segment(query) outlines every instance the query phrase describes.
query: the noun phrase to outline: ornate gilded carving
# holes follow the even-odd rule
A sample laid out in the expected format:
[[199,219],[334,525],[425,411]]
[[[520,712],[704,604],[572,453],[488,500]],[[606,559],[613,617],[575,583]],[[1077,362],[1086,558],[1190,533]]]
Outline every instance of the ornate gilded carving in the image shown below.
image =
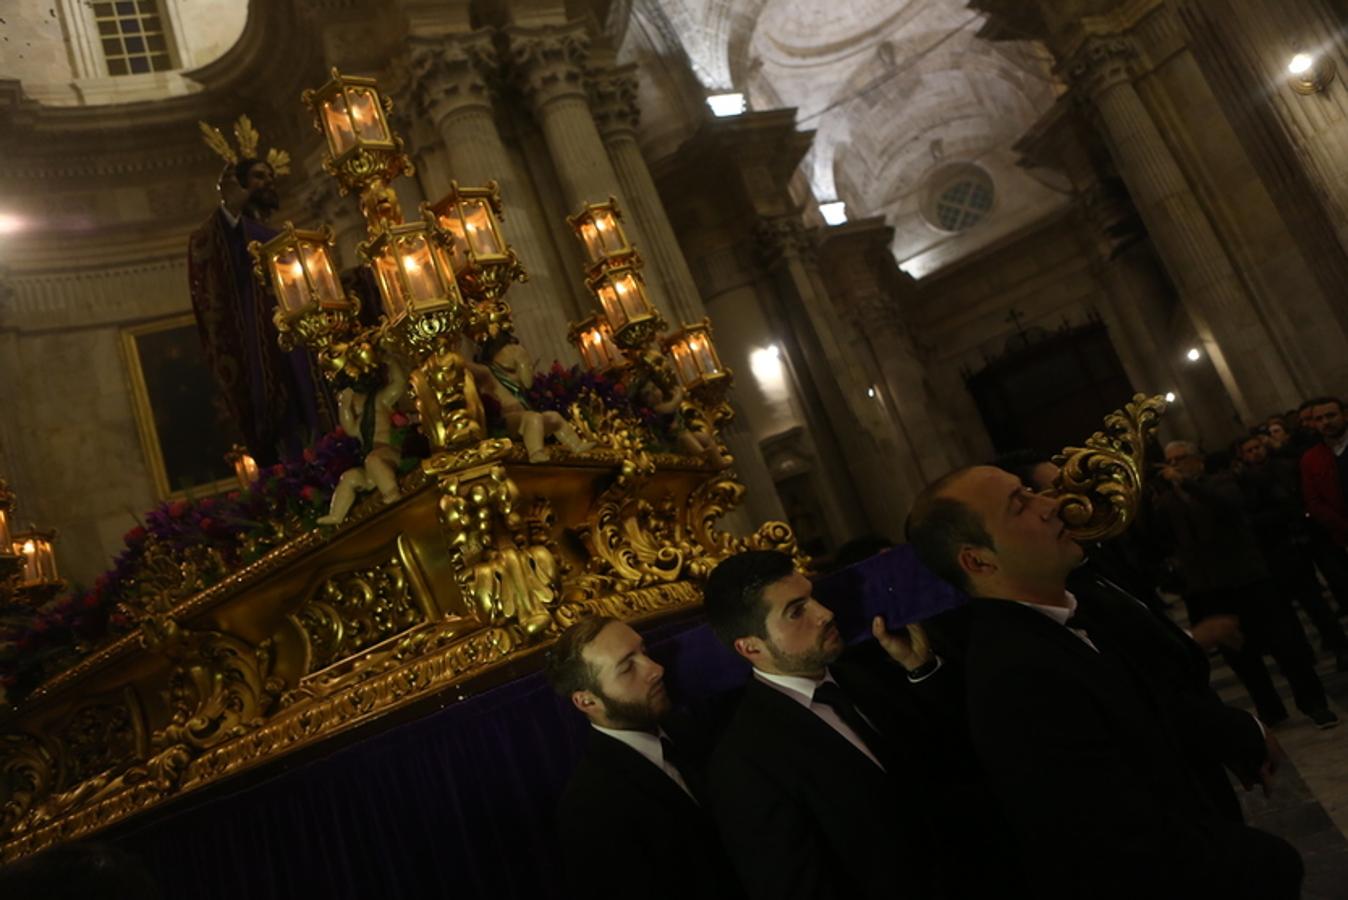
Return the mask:
[[1116,410],[1105,418],[1103,431],[1097,432],[1084,442],[1084,447],[1067,447],[1053,459],[1062,469],[1050,492],[1061,498],[1060,516],[1067,524],[1068,530],[1079,540],[1104,540],[1122,533],[1134,520],[1141,497],[1145,471],[1147,446],[1157,430],[1159,416],[1166,407],[1164,399],[1137,394],[1122,410]]
[[402,536],[384,560],[374,564],[325,579],[313,596],[288,617],[305,637],[307,651],[304,672],[315,672],[395,636],[426,619],[427,598]]
[[42,741],[32,735],[19,733],[0,734],[0,828],[10,832],[31,810],[55,788],[58,772],[54,756]]
[[181,743],[199,751],[243,734],[268,713],[285,684],[271,676],[273,649],[271,640],[255,646],[235,636],[219,632],[189,630],[166,616],[152,616],[141,622],[142,642],[147,649],[165,656],[175,663],[165,698],[172,712],[170,724],[152,734],[151,743],[157,749]]
[[480,441],[483,435],[485,417],[472,374],[468,372],[460,355],[447,349],[435,351],[409,375],[409,383],[421,420],[421,426],[435,449],[453,448]]
[[446,476],[440,481],[440,515],[461,588],[485,626],[517,621],[530,637],[539,635],[552,624],[548,609],[558,594],[558,568],[554,555],[546,546],[530,543],[525,535],[523,518],[518,509],[519,489],[501,465]]
[[128,689],[120,696],[107,698],[81,705],[51,733],[59,752],[62,784],[73,785],[126,763],[143,749],[145,738],[141,713],[133,692]]

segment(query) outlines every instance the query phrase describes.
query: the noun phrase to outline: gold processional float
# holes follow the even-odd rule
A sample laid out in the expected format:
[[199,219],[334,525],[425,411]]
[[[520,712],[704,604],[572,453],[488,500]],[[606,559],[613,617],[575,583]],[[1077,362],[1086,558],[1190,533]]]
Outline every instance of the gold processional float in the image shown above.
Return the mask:
[[[556,419],[517,407],[507,437],[488,437],[481,394],[499,389],[495,372],[462,355],[463,341],[509,355],[513,326],[506,291],[528,276],[502,233],[498,186],[460,187],[406,221],[390,182],[414,171],[386,117],[392,106],[373,81],[333,71],[331,82],[303,96],[328,144],[324,167],[359,203],[369,231],[358,252],[376,278],[384,313],[377,326],[360,324],[358,298],[345,294],[335,273],[332,229],[300,230],[288,222],[272,241],[251,246],[256,277],[276,298],[275,323],[282,347],[306,346],[335,387],[386,371],[391,408],[405,380],[432,454],[391,488],[355,502],[338,487],[327,527],[306,528],[292,516],[270,523],[266,538],[251,537],[254,561],[221,578],[218,557],[150,545],[123,606],[134,628],[86,653],[0,714],[0,861],[82,837],[206,785],[347,733],[395,711],[408,715],[472,695],[538,668],[541,651],[562,628],[589,614],[604,613],[636,623],[685,615],[701,600],[699,584],[718,560],[743,548],[776,548],[799,556],[790,528],[772,521],[743,539],[719,530],[716,522],[744,498],[719,432],[730,419],[731,372],[720,364],[706,320],[662,337],[665,323],[646,297],[638,251],[627,240],[614,199],[590,204],[569,220],[588,257],[586,281],[602,310],[570,330],[586,368],[609,374],[674,416],[676,433],[661,442],[628,409],[608,407],[600,396],[582,396]],[[1164,402],[1139,396],[1083,446],[1061,456],[1065,517],[1078,535],[1096,540],[1117,533],[1131,522],[1140,494],[1146,446]],[[10,533],[14,497],[0,481],[0,551],[0,599],[39,606],[59,590],[49,532]],[[373,451],[351,479],[372,488],[391,467]],[[257,134],[244,117],[235,128],[242,148],[255,151]],[[250,458],[235,459],[242,480],[257,476]],[[229,152],[224,136],[207,127],[212,145]],[[562,446],[544,446],[543,434],[555,434]]]

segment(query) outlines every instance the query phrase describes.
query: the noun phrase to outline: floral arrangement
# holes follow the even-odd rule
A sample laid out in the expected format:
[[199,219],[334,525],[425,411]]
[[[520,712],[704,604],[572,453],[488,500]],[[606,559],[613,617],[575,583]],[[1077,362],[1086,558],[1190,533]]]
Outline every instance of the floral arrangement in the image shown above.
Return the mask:
[[161,545],[176,555],[208,550],[225,564],[221,571],[203,573],[210,582],[218,581],[228,571],[251,562],[269,549],[275,521],[295,522],[303,528],[315,527],[315,520],[326,511],[333,490],[343,472],[362,463],[360,442],[338,429],[288,461],[264,469],[248,491],[236,491],[220,496],[173,500],[159,505],[124,536],[125,547],[115,560],[113,567],[98,577],[91,588],[60,597],[36,610],[15,606],[0,610],[0,703],[14,701],[106,639],[126,633],[134,624],[121,604],[130,598],[150,544]]

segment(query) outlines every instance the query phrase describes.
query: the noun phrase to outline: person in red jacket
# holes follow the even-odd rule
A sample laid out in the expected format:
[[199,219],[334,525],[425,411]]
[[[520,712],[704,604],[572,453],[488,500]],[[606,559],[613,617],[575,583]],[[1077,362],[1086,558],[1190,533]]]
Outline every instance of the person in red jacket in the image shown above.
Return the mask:
[[1345,497],[1344,485],[1348,483],[1348,456],[1344,453],[1348,445],[1348,421],[1345,417],[1342,401],[1332,396],[1311,400],[1312,420],[1322,442],[1305,451],[1300,462],[1300,470],[1303,501],[1308,515],[1324,528],[1334,543],[1341,547],[1348,544],[1348,501]]

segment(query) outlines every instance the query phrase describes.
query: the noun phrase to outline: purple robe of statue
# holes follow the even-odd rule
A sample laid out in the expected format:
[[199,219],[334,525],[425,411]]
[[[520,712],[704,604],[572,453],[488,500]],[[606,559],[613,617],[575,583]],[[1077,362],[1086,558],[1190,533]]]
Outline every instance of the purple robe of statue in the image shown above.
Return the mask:
[[327,391],[315,372],[310,354],[303,348],[287,353],[280,350],[273,320],[274,298],[257,287],[252,272],[252,259],[246,250],[250,240],[268,241],[276,232],[243,216],[234,226],[219,208],[191,236],[189,246],[189,277],[191,298],[205,354],[230,416],[237,422],[249,452],[260,465],[272,464],[281,453],[295,454],[331,428],[334,420]]

